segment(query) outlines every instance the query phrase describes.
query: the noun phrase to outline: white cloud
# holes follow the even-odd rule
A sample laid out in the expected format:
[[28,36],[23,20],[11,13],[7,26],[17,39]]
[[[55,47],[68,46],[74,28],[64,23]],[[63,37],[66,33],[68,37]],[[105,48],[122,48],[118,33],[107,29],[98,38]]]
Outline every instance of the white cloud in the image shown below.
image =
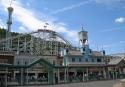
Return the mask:
[[[29,31],[35,31],[39,28],[42,28],[43,29],[44,24],[45,26],[45,22],[50,23],[48,24],[52,26],[48,26],[49,29],[52,29],[56,31],[56,32],[63,33],[66,38],[66,39],[70,40],[68,39],[72,40],[72,42],[76,41],[77,37],[77,31],[71,30],[67,28],[65,23],[60,22],[56,23],[54,22],[55,20],[53,21],[54,18],[52,17],[48,18],[50,17],[46,17],[46,15],[45,15],[42,13],[41,12],[42,16],[45,16],[46,18],[47,19],[42,19],[38,17],[36,13],[38,12],[33,10],[32,11],[32,7],[30,10],[24,7],[23,6],[19,1],[14,1],[16,2],[13,2],[12,6],[14,9],[13,16],[14,20],[15,20],[20,23],[21,26],[18,27],[20,28],[16,31],[20,30],[19,31],[21,30],[21,33],[24,29],[24,32],[26,28],[28,32]],[[8,3],[7,0],[2,0],[2,4],[4,9],[8,7]]]
[[120,18],[116,18],[115,21],[117,23],[124,23],[125,22],[125,18],[123,17],[118,17]]
[[63,8],[57,9],[57,10],[50,13],[51,15],[61,13],[59,12],[64,12],[69,10],[73,10],[72,9],[80,7],[86,4],[95,2],[95,3],[104,5],[112,7],[112,6],[115,7],[120,7],[125,8],[124,4],[125,2],[125,0],[85,0],[81,2],[76,4],[73,4],[69,6]]
[[19,26],[18,30],[19,28],[18,32],[23,33],[27,32],[28,30],[23,26]]
[[[22,4],[16,1],[14,3],[13,1],[12,7],[14,8],[13,15],[14,20],[15,20],[21,23],[22,26],[24,26],[31,31],[37,30],[37,29],[42,27],[45,23],[43,20],[45,19],[41,20],[38,18],[37,19],[37,15],[36,12],[33,11],[25,8],[25,7],[22,6]],[[9,1],[8,3],[7,0],[5,1],[6,0],[2,0],[2,4],[4,7],[5,8],[9,7],[8,6]]]
[[66,11],[76,8],[81,7],[81,6],[89,3],[93,0],[86,0],[88,1],[83,1],[79,3],[71,5],[72,6],[65,7],[52,12],[52,13],[49,14],[53,14],[51,15],[55,14]]
[[6,26],[2,20],[1,18],[0,20],[0,28],[6,28]]

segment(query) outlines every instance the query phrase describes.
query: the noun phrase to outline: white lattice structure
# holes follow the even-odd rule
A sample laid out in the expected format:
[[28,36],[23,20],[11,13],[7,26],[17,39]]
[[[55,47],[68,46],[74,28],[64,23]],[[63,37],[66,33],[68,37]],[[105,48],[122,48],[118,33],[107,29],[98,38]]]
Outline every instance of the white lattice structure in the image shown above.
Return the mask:
[[16,36],[8,38],[7,39],[12,41],[11,42],[10,50],[7,50],[6,47],[6,42],[7,40],[5,39],[1,40],[0,41],[0,51],[8,51],[15,52],[17,54],[23,54],[38,55],[59,55],[59,52],[60,48],[71,48],[71,44],[57,33],[57,32],[50,30],[42,29],[37,30],[39,31],[29,33],[27,34],[20,34]]

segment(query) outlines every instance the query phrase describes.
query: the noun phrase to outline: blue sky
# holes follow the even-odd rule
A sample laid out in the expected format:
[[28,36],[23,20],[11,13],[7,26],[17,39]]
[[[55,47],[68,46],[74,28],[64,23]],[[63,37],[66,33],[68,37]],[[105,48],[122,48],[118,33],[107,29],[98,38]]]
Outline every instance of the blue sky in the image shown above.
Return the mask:
[[[81,26],[83,26],[85,30],[87,30],[88,31],[90,47],[94,50],[100,50],[105,49],[107,54],[117,53],[124,52],[125,50],[125,4],[125,0],[17,0],[12,2],[12,6],[14,9],[13,16],[13,20],[12,31],[19,32],[29,32],[37,30],[39,28],[43,28],[43,27],[47,21],[49,24],[48,29],[52,29],[58,32],[68,40],[75,46],[78,46],[78,39],[77,32],[81,31]],[[7,16],[7,12],[6,7],[9,6],[9,0],[0,0],[0,27],[6,27]]]

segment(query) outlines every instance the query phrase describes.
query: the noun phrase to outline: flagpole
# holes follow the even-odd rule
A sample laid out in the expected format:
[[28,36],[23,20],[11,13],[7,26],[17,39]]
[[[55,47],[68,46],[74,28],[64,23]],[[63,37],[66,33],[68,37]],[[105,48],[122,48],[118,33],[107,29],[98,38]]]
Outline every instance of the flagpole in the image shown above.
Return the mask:
[[8,1],[10,2],[10,6],[11,8],[12,1],[13,0]]

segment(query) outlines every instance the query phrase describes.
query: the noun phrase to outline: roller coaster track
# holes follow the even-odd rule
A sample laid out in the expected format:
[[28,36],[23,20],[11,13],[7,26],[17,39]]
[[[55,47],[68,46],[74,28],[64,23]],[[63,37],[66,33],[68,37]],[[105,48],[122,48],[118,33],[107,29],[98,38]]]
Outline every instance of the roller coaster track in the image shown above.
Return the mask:
[[26,54],[26,52],[38,54],[48,54],[47,51],[50,52],[51,50],[51,55],[56,55],[54,54],[58,55],[59,52],[58,52],[60,48],[70,48],[72,47],[71,43],[58,33],[54,31],[50,30],[37,29],[39,30],[37,31],[32,32],[28,33],[20,34],[19,35],[8,38],[7,38],[0,40],[0,51],[2,48],[4,52],[5,51],[7,50],[3,48],[6,48],[6,42],[7,40],[11,40],[12,42],[11,47],[11,51],[17,52],[18,50],[19,54],[21,52],[25,52]]

